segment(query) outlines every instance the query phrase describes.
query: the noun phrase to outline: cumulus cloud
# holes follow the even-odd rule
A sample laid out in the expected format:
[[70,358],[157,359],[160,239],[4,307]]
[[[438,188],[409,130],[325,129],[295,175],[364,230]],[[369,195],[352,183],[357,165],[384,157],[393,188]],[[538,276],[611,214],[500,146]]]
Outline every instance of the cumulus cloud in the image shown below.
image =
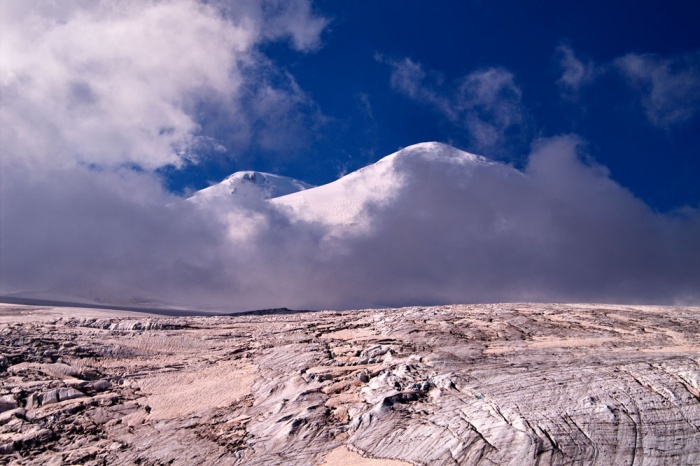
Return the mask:
[[600,73],[600,69],[591,61],[585,62],[577,57],[573,49],[567,45],[559,45],[556,50],[556,56],[562,73],[557,83],[563,96],[570,99],[576,99],[581,89],[592,82]]
[[[3,39],[0,43],[2,99],[0,122],[4,129],[0,137],[4,157],[20,159],[36,167],[90,164],[112,167],[135,164],[147,170],[167,165],[179,166],[185,161],[195,159],[202,149],[215,143],[207,133],[197,112],[204,106],[225,106],[226,123],[241,141],[249,141],[251,134],[250,127],[258,121],[278,121],[280,114],[269,116],[269,104],[272,99],[288,112],[306,104],[300,91],[292,85],[275,87],[271,67],[256,51],[256,46],[266,40],[288,37],[297,49],[307,50],[317,46],[326,20],[312,15],[308,1],[240,2],[226,9],[193,0],[148,1],[144,2],[126,0],[118,3],[104,1],[90,2],[4,2],[2,18]],[[245,101],[252,87],[263,99]]]
[[441,74],[434,71],[424,69],[423,65],[408,58],[396,61],[378,58],[391,66],[392,70],[390,81],[393,88],[397,91],[412,99],[430,106],[443,116],[446,120],[468,132],[475,150],[487,152],[499,152],[510,142],[522,142],[528,130],[526,112],[521,102],[522,93],[511,73],[503,68],[493,67],[476,70],[451,83],[446,83]]
[[622,74],[630,86],[638,92],[642,106],[648,119],[653,125],[666,128],[687,122],[694,118],[700,110],[700,52],[694,52],[681,55],[669,57],[647,54],[628,54],[615,60],[614,65]]

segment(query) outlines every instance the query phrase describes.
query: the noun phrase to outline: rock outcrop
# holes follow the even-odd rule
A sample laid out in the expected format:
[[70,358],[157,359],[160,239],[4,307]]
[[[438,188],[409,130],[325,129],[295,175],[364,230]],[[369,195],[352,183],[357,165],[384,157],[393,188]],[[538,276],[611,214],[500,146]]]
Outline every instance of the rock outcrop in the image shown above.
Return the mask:
[[338,465],[571,464],[700,464],[700,309],[604,305],[502,304],[391,309],[176,318],[148,316],[73,318],[70,311],[51,310],[53,318],[40,318],[42,309],[14,306],[0,308],[0,464],[232,464]]

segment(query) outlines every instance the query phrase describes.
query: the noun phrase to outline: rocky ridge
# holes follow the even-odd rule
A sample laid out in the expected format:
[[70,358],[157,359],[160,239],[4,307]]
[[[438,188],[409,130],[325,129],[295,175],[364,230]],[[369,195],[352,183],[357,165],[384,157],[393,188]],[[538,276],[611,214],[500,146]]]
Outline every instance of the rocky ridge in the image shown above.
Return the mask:
[[87,317],[60,310],[6,305],[0,309],[0,464],[160,464],[436,465],[475,464],[700,464],[700,309],[604,305],[502,304],[204,317],[112,316],[100,310]]

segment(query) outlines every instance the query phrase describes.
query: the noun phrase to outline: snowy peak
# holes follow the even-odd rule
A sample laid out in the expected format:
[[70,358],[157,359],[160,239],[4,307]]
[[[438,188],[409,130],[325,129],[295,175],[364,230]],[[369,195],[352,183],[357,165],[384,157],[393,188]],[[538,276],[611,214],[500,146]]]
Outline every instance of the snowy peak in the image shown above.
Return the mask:
[[305,190],[313,187],[313,185],[291,178],[263,172],[253,171],[241,171],[233,174],[226,178],[220,185],[224,185],[233,192],[237,190],[245,190],[254,187],[262,191],[265,195],[266,199],[274,198]]
[[396,201],[397,196],[430,196],[429,191],[448,186],[463,185],[474,173],[515,171],[511,168],[483,157],[462,151],[446,144],[435,142],[426,142],[406,147],[371,164],[326,185],[315,187],[295,179],[254,171],[241,171],[233,174],[220,183],[198,192],[191,198],[194,202],[217,209],[233,200],[240,202],[267,200],[297,219],[336,226],[368,226],[377,207],[386,206]]
[[459,179],[467,176],[477,168],[484,168],[489,171],[500,169],[503,165],[438,142],[428,142],[409,146],[383,158],[377,162],[349,174],[331,183],[308,190],[275,199],[272,203],[291,209],[298,218],[334,225],[368,225],[368,206],[386,205],[392,202],[402,189],[410,185],[423,190],[435,186],[453,183]]
[[378,163],[386,161],[393,163],[405,163],[414,160],[419,160],[423,162],[456,162],[464,164],[469,163],[486,164],[495,163],[484,157],[469,153],[458,149],[446,144],[437,142],[426,142],[408,146],[396,152],[381,159]]
[[233,174],[217,184],[201,190],[194,194],[191,198],[196,201],[204,201],[219,198],[231,197],[232,199],[239,198],[271,199],[305,190],[314,186],[292,178],[256,171],[241,171]]

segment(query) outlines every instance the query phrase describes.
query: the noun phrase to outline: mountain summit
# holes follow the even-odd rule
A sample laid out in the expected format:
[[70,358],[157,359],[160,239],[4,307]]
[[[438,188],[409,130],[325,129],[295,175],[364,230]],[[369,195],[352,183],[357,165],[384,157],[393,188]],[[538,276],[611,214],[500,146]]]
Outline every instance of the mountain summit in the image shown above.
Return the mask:
[[205,203],[210,200],[226,198],[228,195],[231,199],[244,198],[271,199],[312,188],[313,185],[291,178],[273,174],[255,171],[240,171],[234,173],[219,183],[196,192],[190,199],[199,203]]
[[398,196],[399,192],[404,191],[404,197],[411,197],[419,191],[439,190],[447,184],[459,184],[464,182],[474,170],[499,171],[516,171],[509,167],[480,156],[465,152],[448,145],[436,142],[427,142],[409,146],[385,157],[375,163],[362,168],[328,184],[274,199],[273,203],[280,206],[287,206],[299,217],[305,220],[334,225],[353,225],[366,224],[371,211],[379,207],[386,207]]
[[298,180],[277,175],[253,171],[235,172],[220,183],[197,192],[190,198],[201,205],[209,205],[229,199],[243,201],[247,199],[268,200],[274,205],[285,210],[294,218],[334,226],[367,225],[373,209],[390,204],[402,189],[408,189],[414,193],[439,190],[446,186],[463,184],[474,170],[484,170],[492,173],[517,172],[511,168],[483,157],[462,151],[446,144],[435,142],[425,142],[406,147],[331,183],[316,187]]

